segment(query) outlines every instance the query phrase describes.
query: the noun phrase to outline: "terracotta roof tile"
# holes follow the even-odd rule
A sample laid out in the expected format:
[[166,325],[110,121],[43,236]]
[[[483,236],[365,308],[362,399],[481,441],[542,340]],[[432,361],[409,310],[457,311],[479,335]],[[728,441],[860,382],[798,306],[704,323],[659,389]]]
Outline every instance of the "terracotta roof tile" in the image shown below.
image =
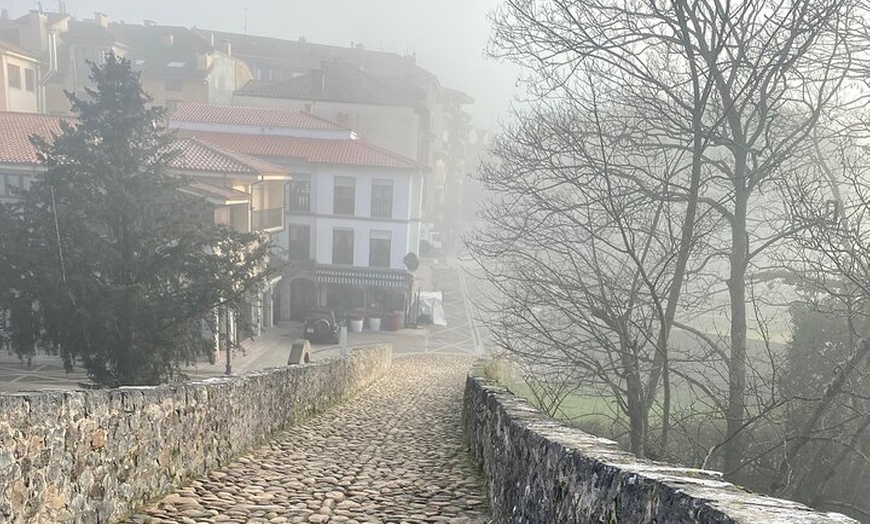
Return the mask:
[[240,202],[250,202],[252,196],[247,193],[229,188],[217,186],[199,181],[194,181],[184,188],[184,191],[195,195],[204,197],[213,201],[217,201],[225,205],[229,203]]
[[178,151],[178,155],[171,162],[171,167],[178,170],[198,172],[219,173],[255,176],[263,174],[278,175],[290,175],[287,170],[274,164],[233,151],[224,148],[214,144],[204,142],[195,138],[181,137],[174,142],[173,147]]
[[49,140],[53,134],[60,134],[60,118],[56,117],[30,113],[0,112],[0,163],[13,164],[34,164],[39,162],[37,156],[35,147],[31,143],[29,139],[30,135],[38,135]]
[[[170,168],[194,172],[215,173],[249,176],[256,176],[261,174],[274,175],[290,175],[288,170],[269,162],[254,158],[236,150],[226,149],[219,144],[207,143],[187,137],[181,137],[174,143],[180,154],[171,163]],[[60,118],[52,116],[24,113],[0,112],[0,164],[11,164],[34,165],[39,163],[35,147],[30,142],[29,137],[34,134],[49,139],[60,132]]]
[[272,157],[282,157],[305,160],[309,162],[318,163],[382,167],[420,169],[421,165],[412,160],[372,145],[364,141],[351,139],[343,140],[318,139],[265,135],[252,135],[228,133],[181,131],[180,135],[195,137],[200,140],[248,155]]
[[346,130],[341,125],[305,112],[276,108],[271,108],[236,106],[225,106],[196,103],[183,103],[171,114],[171,120],[181,122],[190,122],[224,124],[247,125],[269,127],[282,127],[300,129],[323,130]]

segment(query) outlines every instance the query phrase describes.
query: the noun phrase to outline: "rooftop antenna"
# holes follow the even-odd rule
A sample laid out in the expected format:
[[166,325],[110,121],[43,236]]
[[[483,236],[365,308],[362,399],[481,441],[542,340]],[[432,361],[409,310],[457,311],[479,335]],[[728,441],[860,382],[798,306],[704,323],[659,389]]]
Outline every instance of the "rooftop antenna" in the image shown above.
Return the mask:
[[244,8],[244,35],[247,36],[247,29],[248,11],[248,7]]

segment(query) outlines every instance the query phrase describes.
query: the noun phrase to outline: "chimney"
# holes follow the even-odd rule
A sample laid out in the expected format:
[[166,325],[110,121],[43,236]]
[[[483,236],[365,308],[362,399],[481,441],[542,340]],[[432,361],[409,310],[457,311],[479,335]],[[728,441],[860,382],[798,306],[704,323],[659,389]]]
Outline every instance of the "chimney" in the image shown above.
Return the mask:
[[100,27],[107,28],[109,22],[108,15],[100,12],[96,12],[94,18],[97,23]]
[[144,20],[143,21],[143,26],[148,27],[152,27],[156,26],[156,22],[152,20],[146,19]]
[[322,95],[325,91],[326,83],[326,78],[325,71],[322,69],[318,70],[312,70],[311,73],[314,79],[314,83],[319,89],[318,94]]
[[232,47],[230,42],[226,40],[224,40],[220,42],[221,45],[219,50],[228,56],[232,57]]
[[210,45],[213,49],[215,46],[215,37],[214,33],[210,33]]
[[163,45],[168,47],[173,45],[174,41],[174,36],[170,33],[166,33],[162,35],[162,39],[161,40]]

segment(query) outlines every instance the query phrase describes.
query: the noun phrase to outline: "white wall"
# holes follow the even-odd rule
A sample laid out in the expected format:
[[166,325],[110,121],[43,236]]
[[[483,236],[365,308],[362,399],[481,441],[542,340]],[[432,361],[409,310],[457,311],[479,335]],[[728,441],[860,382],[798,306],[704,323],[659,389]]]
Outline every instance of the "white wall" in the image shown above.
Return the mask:
[[[4,95],[2,110],[20,112],[38,112],[39,108],[38,94],[39,84],[37,63],[4,53],[0,58],[0,66],[2,70],[0,77],[4,85],[1,91]],[[19,70],[20,87],[16,88],[9,86],[8,65],[18,66]],[[25,75],[27,69],[33,74],[33,91],[26,90]]]
[[325,119],[338,122],[341,114],[345,114],[347,119],[344,125],[357,132],[368,141],[378,146],[411,159],[420,161],[424,164],[428,164],[429,158],[420,158],[419,144],[420,136],[420,119],[414,108],[402,106],[370,105],[323,101],[311,101],[236,95],[232,103],[239,105],[259,107],[285,108],[310,112]]
[[[354,267],[368,267],[371,231],[389,231],[391,240],[390,269],[404,269],[403,259],[408,252],[417,252],[420,238],[419,201],[421,174],[408,170],[396,170],[362,167],[319,165],[311,176],[311,196],[313,204],[311,215],[287,215],[287,225],[309,225],[311,229],[311,252],[317,264],[332,264],[333,229],[338,228],[354,230]],[[391,219],[372,218],[370,213],[372,181],[388,179],[393,181],[393,215]],[[355,178],[355,216],[333,216],[334,183],[337,176]],[[281,246],[287,248],[290,227],[282,237]]]

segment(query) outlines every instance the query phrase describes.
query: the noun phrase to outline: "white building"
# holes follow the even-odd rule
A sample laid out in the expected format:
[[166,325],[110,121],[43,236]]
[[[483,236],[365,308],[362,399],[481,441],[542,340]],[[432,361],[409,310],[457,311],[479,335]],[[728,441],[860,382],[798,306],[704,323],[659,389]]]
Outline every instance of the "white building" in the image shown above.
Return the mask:
[[280,109],[184,104],[171,117],[170,126],[179,130],[181,134],[280,165],[294,173],[293,180],[287,183],[285,232],[277,238],[289,261],[281,283],[279,315],[283,319],[301,319],[312,306],[328,306],[354,314],[380,317],[391,312],[408,310],[414,276],[406,269],[404,259],[410,253],[417,253],[420,237],[423,167],[416,162],[363,141],[351,130],[307,113]]

